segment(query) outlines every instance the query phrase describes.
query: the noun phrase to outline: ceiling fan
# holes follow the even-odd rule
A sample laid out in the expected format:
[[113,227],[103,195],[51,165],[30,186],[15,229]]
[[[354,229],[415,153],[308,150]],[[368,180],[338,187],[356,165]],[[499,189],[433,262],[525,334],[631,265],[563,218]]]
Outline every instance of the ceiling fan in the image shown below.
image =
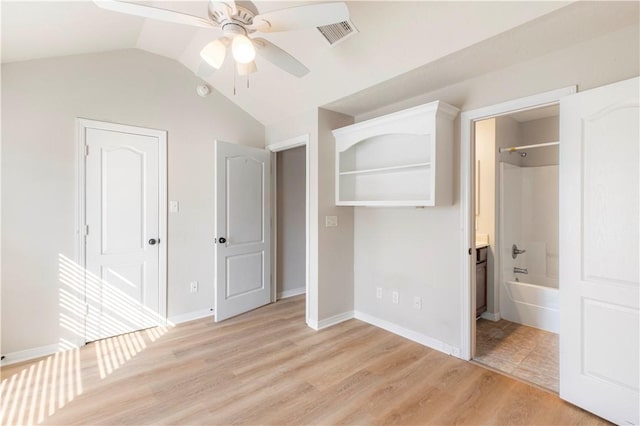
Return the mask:
[[104,9],[143,17],[204,28],[218,29],[222,31],[222,36],[210,42],[201,50],[200,55],[204,62],[214,69],[218,69],[223,65],[229,45],[236,64],[236,69],[239,75],[248,75],[258,70],[255,61],[256,53],[280,68],[297,77],[302,77],[308,73],[309,69],[291,55],[264,38],[248,36],[256,32],[267,33],[302,29],[327,25],[345,21],[349,18],[349,10],[344,2],[326,3],[318,3],[288,8],[260,14],[252,2],[227,0],[223,1],[210,0],[208,7],[208,19],[164,9],[116,0],[94,0],[95,4]]

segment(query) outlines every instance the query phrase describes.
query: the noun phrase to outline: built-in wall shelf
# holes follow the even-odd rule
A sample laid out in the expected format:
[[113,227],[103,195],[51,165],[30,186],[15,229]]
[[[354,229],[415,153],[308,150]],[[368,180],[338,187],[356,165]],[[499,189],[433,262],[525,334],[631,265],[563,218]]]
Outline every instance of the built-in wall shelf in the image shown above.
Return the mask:
[[339,172],[340,175],[373,174],[378,173],[389,173],[405,171],[411,169],[425,169],[429,167],[431,163],[426,163],[420,163],[396,166],[376,168],[370,169]]
[[333,131],[336,141],[336,205],[351,206],[431,206],[452,204],[453,159],[453,121],[459,110],[450,105],[437,101],[345,127]]

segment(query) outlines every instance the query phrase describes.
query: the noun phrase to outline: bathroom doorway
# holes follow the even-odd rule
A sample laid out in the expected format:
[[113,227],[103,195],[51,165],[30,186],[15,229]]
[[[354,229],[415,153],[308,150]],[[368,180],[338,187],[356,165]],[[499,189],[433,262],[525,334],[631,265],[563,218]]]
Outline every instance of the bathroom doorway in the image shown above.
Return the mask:
[[476,277],[476,316],[474,361],[555,392],[558,392],[558,341],[559,321],[558,260],[558,180],[559,108],[557,104],[541,107],[474,121],[475,177],[475,199],[474,214]]

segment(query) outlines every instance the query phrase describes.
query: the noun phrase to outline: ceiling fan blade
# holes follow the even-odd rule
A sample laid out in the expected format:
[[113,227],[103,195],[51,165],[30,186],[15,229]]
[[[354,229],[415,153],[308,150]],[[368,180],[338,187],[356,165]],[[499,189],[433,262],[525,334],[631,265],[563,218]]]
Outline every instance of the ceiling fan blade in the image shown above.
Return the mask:
[[256,49],[256,53],[260,55],[282,69],[297,77],[302,77],[308,73],[309,73],[309,69],[288,53],[264,38],[254,38],[252,40]]
[[349,18],[349,12],[346,4],[341,2],[334,3],[322,3],[289,8],[258,15],[253,18],[253,24],[247,28],[263,32],[271,32],[295,30],[326,25],[344,21]]
[[237,62],[236,63],[236,69],[238,73],[238,75],[243,76],[248,75],[257,71],[257,66],[255,62],[256,61],[253,61],[248,63],[244,64]]
[[169,22],[182,24],[206,28],[211,28],[215,26],[208,20],[198,17],[169,10],[148,6],[114,0],[94,0],[94,3],[101,8],[122,13]]
[[216,69],[211,66],[205,61],[203,61],[205,60],[201,61],[196,72],[196,75],[201,78],[205,78],[209,77],[215,73]]

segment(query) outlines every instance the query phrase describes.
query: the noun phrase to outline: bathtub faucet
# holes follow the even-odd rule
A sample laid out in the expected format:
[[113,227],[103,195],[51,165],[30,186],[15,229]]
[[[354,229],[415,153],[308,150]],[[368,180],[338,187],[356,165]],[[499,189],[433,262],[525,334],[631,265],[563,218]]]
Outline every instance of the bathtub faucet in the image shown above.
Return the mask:
[[527,268],[524,268],[514,267],[513,272],[514,270],[514,274],[528,274],[528,272]]

